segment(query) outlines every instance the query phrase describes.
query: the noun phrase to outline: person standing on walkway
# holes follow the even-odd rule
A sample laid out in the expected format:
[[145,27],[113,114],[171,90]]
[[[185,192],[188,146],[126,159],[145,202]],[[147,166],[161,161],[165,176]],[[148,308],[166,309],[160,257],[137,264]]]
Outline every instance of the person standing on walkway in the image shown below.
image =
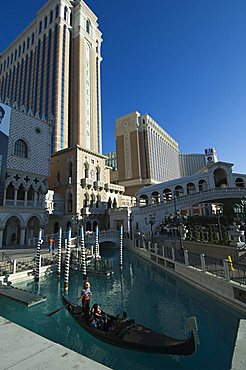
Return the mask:
[[54,247],[55,241],[53,237],[50,237],[49,242],[49,251],[50,253],[54,253]]
[[90,284],[89,282],[85,282],[84,287],[81,291],[82,304],[82,308],[85,310],[89,310],[90,304],[90,298],[92,294],[90,290]]

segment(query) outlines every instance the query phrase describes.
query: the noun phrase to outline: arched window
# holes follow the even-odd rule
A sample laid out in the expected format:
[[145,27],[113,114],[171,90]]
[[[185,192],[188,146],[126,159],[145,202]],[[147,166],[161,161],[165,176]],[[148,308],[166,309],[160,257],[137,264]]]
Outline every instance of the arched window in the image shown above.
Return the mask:
[[87,161],[84,165],[84,176],[85,178],[89,178],[89,165]]
[[47,16],[45,16],[44,21],[44,29],[46,29],[48,21],[47,18]]
[[28,156],[28,149],[26,143],[25,144],[24,140],[20,139],[15,142],[14,151],[14,155],[21,158],[27,158]]
[[69,162],[68,171],[68,183],[70,184],[72,183],[73,175],[73,163],[71,162]]
[[100,173],[100,168],[99,165],[96,169],[96,181],[100,181],[101,174]]
[[235,183],[236,187],[243,188],[245,187],[244,180],[241,178],[237,178],[235,181]]
[[159,192],[155,191],[153,193],[152,191],[151,198],[151,202],[152,204],[156,204],[160,203],[160,196]]
[[34,190],[32,185],[31,185],[28,190],[27,196],[27,200],[29,201],[33,201],[34,199]]
[[72,212],[72,208],[73,198],[71,193],[69,193],[68,196],[67,204],[68,212],[71,213]]
[[187,189],[187,194],[194,194],[196,191],[195,184],[193,183],[188,183],[186,187]]
[[20,185],[17,192],[17,200],[19,200],[24,201],[25,197],[25,190],[23,184],[20,184]]
[[168,201],[172,199],[172,193],[171,189],[167,188],[163,190],[163,199],[166,201]]
[[117,209],[117,203],[116,198],[114,198],[113,205],[114,210],[116,207]]
[[100,196],[98,195],[96,199],[96,208],[99,208],[101,200]]
[[14,183],[10,182],[7,188],[6,193],[6,199],[13,200],[14,198],[15,189],[13,184]]
[[89,200],[89,196],[86,192],[84,195],[83,207],[88,207]]
[[90,203],[90,207],[94,208],[93,207],[95,202],[95,196],[93,193],[91,196]]
[[108,200],[108,209],[111,209],[112,207],[112,201],[110,197]]
[[181,185],[177,185],[175,188],[174,192],[176,197],[179,198],[179,197],[184,195],[184,190],[182,186]]
[[213,175],[214,173],[214,179],[215,187],[217,188],[221,188],[228,187],[227,175],[226,171],[222,168],[217,168],[216,170],[215,168]]
[[139,201],[140,207],[143,206],[147,206],[148,204],[148,196],[145,194],[144,194],[140,196]]
[[208,190],[208,185],[206,181],[207,180],[199,180],[198,185],[199,192],[202,192]]

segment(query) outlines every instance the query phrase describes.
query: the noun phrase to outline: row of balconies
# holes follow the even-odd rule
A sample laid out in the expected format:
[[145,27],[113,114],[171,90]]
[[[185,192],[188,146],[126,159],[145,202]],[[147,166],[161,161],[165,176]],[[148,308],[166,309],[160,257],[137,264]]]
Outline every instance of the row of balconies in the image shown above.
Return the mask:
[[104,183],[100,181],[94,181],[91,179],[87,178],[83,178],[82,180],[81,178],[81,185],[84,189],[85,187],[89,188],[93,188],[96,190],[103,190],[118,193],[123,194],[124,190],[124,187],[119,185],[108,183]]

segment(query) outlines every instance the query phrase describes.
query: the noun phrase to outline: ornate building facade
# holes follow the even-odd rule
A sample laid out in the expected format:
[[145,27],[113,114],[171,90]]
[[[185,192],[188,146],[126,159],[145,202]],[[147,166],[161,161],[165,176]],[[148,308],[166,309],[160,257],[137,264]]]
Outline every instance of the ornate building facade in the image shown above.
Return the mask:
[[[51,124],[40,120],[29,114],[17,110],[5,104],[0,103],[0,110],[3,109],[5,113],[0,126],[0,129],[8,127],[7,149],[6,153],[4,152],[3,139],[0,135],[0,151],[1,163],[5,162],[1,169],[1,187],[0,191],[1,195],[0,216],[0,248],[4,245],[12,245],[14,244],[23,245],[28,243],[28,239],[37,236],[39,227],[44,228],[47,222],[47,215],[45,207],[45,200],[48,189],[48,182],[50,159],[50,148]],[[6,159],[2,160],[6,155]]]

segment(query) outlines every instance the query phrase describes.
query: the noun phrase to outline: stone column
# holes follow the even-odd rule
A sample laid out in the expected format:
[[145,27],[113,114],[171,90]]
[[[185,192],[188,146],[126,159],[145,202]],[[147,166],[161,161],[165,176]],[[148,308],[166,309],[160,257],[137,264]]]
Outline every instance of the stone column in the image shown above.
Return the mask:
[[0,230],[0,248],[2,248],[3,235],[3,231],[1,228]]
[[25,227],[22,227],[20,233],[20,245],[24,245],[25,243],[25,231],[26,231]]
[[28,206],[27,205],[27,196],[28,192],[29,191],[25,190],[24,199],[24,207]]
[[7,188],[4,188],[4,192],[3,201],[3,206],[7,205],[6,204],[6,196]]
[[18,190],[16,188],[14,191],[14,206],[17,206],[17,194]]
[[34,207],[38,206],[37,205],[37,191],[35,191],[34,194]]

